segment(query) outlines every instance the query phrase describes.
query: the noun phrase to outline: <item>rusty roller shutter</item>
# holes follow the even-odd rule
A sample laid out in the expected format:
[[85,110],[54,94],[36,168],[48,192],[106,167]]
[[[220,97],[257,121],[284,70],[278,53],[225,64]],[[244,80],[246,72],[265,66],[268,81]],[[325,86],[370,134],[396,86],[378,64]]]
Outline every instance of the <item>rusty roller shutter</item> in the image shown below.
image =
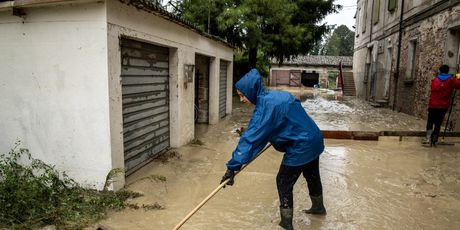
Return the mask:
[[219,97],[219,114],[220,118],[222,118],[226,116],[227,87],[227,62],[225,61],[220,61],[220,78]]
[[126,173],[129,174],[145,164],[151,159],[169,147],[170,143],[169,116],[169,90],[168,86],[169,68],[169,50],[170,49],[127,39],[122,39],[121,44],[122,65],[121,76],[122,84],[123,118],[123,127],[125,167]]

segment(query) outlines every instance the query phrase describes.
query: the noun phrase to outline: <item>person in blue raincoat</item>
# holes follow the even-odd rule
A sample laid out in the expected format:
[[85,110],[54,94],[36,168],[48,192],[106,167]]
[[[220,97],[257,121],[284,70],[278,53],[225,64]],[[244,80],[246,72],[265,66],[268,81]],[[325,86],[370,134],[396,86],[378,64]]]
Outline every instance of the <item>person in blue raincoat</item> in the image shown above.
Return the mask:
[[309,214],[326,214],[326,210],[323,204],[322,186],[319,169],[319,157],[324,149],[324,141],[321,132],[316,124],[307,114],[298,99],[288,92],[280,91],[266,91],[259,73],[256,69],[252,69],[239,80],[235,85],[238,94],[242,102],[255,105],[254,111],[246,130],[242,135],[236,148],[227,164],[227,170],[222,178],[221,183],[228,179],[228,185],[233,185],[235,172],[240,170],[242,166],[253,160],[269,141],[274,148],[284,154],[276,179],[280,203],[280,210],[281,220],[279,225],[286,229],[292,229],[293,209],[293,187],[301,173],[307,181],[312,207],[303,211]]

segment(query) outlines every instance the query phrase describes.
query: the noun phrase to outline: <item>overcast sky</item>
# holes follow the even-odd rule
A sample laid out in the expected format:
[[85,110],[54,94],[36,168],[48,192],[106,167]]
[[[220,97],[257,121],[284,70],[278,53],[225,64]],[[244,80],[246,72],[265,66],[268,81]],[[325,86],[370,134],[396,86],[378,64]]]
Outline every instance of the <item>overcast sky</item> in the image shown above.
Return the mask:
[[344,7],[337,13],[328,15],[323,22],[325,22],[329,25],[333,25],[334,24],[338,26],[345,24],[350,30],[355,31],[355,29],[351,26],[355,26],[355,21],[354,16],[356,12],[356,5],[357,1],[355,0],[338,0],[333,3],[341,5]]

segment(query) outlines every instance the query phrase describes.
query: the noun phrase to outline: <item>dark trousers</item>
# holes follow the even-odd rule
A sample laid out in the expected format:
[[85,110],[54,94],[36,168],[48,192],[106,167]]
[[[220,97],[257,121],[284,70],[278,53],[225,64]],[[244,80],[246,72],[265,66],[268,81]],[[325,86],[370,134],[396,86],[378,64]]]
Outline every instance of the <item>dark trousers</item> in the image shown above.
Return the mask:
[[[439,136],[440,131],[442,123],[444,119],[444,117],[448,109],[433,108],[429,108],[428,111],[428,116],[426,129],[429,130],[433,130],[433,132],[432,136],[436,138]],[[434,126],[434,131],[433,128],[433,124]]]
[[308,187],[310,196],[317,196],[322,195],[322,187],[319,170],[319,157],[314,160],[304,165],[298,166],[291,166],[281,165],[278,173],[276,179],[281,208],[293,208],[293,187],[300,175],[302,173],[307,182]]

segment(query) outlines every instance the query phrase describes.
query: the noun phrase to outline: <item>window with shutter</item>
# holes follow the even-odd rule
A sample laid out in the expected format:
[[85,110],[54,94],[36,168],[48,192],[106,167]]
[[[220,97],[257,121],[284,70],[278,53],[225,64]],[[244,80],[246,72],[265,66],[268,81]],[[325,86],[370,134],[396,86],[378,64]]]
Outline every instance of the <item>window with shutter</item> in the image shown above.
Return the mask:
[[367,16],[368,8],[368,0],[365,0],[363,13],[362,28],[362,33],[364,34],[366,30],[366,26],[368,22]]
[[395,11],[397,2],[396,0],[388,0],[388,11],[392,12]]
[[417,40],[416,38],[409,41],[408,52],[407,66],[405,76],[405,80],[407,81],[411,81],[414,79],[415,71],[416,60],[417,44]]
[[380,9],[380,0],[374,0],[373,4],[373,8],[372,23],[374,24],[378,23],[379,19]]

